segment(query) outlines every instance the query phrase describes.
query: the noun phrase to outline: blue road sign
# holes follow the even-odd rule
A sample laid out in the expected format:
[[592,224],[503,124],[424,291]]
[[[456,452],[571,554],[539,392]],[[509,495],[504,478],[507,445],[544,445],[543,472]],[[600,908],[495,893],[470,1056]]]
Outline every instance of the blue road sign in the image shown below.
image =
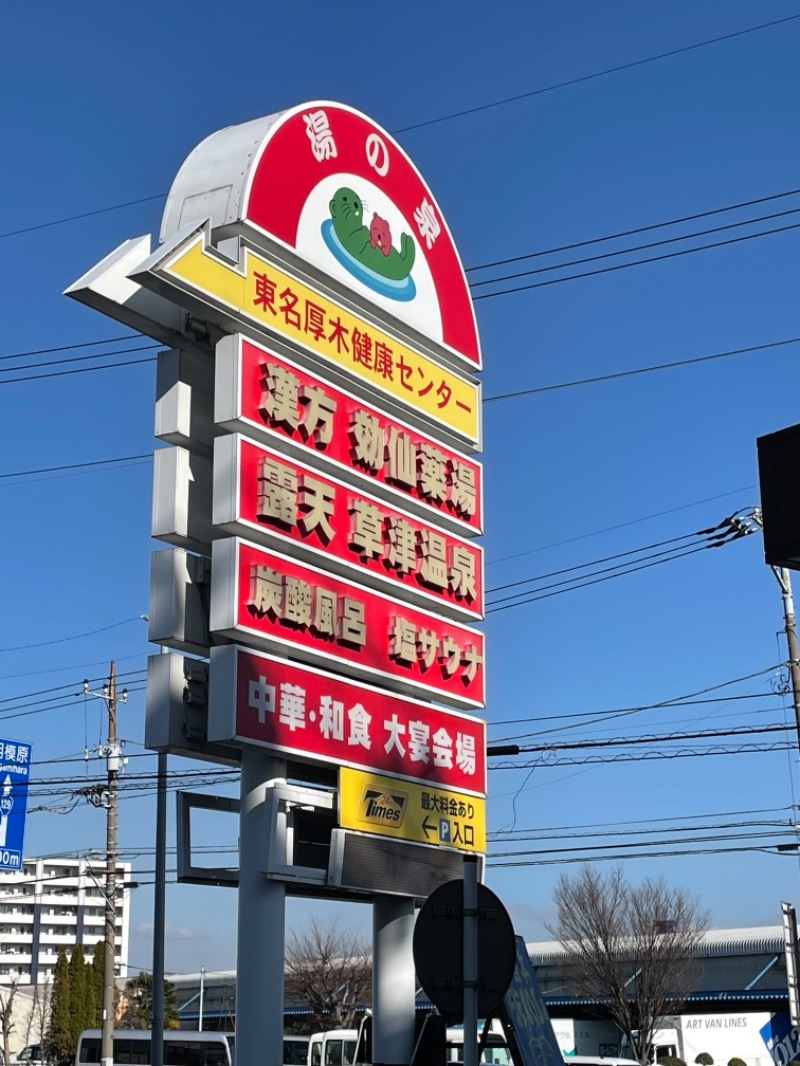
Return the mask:
[[564,1062],[536,976],[522,937],[516,937],[516,964],[512,980],[503,1000],[505,1022],[510,1022],[511,1037],[519,1053],[513,1060],[527,1066],[564,1066]]
[[21,870],[23,862],[23,846],[27,798],[32,752],[31,744],[12,740],[0,739],[0,870]]

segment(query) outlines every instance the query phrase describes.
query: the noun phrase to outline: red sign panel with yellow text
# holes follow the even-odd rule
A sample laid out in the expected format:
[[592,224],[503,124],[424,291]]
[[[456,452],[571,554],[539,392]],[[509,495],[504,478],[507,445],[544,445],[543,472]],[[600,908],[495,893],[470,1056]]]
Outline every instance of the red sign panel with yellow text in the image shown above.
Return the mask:
[[468,536],[482,532],[482,502],[481,465],[427,438],[424,434],[289,361],[236,334],[217,344],[215,418],[218,423],[270,442],[281,441],[280,451],[289,448],[295,456],[318,466],[332,464],[340,475],[354,483],[370,483],[376,494],[406,501],[401,504]]
[[212,560],[211,630],[238,639],[243,639],[272,650],[290,651],[293,656],[366,678],[378,680],[392,688],[427,695],[459,707],[484,707],[484,634],[409,605],[399,603],[375,591],[361,588],[332,574],[233,538],[214,542]]
[[483,610],[483,582],[482,549],[471,542],[442,531],[360,490],[324,476],[280,453],[236,435],[220,437],[215,443],[214,472],[214,524],[236,534],[247,536],[347,576],[457,617],[480,620]]
[[316,761],[384,773],[483,797],[486,790],[486,756],[485,721],[458,712],[422,703],[302,665],[233,646],[212,648],[209,740],[254,743]]

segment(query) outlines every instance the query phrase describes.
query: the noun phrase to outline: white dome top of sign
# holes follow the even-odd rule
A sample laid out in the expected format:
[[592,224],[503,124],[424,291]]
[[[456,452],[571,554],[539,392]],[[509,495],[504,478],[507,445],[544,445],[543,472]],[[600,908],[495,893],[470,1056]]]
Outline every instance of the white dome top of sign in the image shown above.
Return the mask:
[[437,201],[412,162],[390,135],[362,114],[342,104],[317,101],[216,132],[199,144],[185,160],[170,190],[162,222],[160,241],[167,240],[188,224],[210,219],[214,243],[242,234],[297,266],[299,261],[313,276],[333,283],[334,291],[345,292],[382,320],[405,326],[404,332],[412,341],[416,335],[434,343],[448,362],[480,370],[481,353],[473,307],[463,267]]

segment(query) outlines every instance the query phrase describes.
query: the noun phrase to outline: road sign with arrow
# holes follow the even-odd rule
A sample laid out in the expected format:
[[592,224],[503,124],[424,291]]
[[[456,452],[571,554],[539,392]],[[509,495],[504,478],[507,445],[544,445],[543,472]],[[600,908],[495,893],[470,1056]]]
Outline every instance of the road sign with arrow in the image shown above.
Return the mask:
[[27,796],[32,749],[30,744],[11,740],[0,739],[0,869],[17,870],[22,869],[23,857],[23,845]]

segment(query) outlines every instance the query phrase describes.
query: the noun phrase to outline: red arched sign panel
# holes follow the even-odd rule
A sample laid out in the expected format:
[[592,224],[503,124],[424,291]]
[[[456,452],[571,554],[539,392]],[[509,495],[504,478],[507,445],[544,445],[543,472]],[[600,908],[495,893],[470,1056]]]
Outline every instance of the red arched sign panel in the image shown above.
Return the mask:
[[277,117],[257,151],[241,206],[241,218],[292,248],[301,256],[420,332],[447,346],[475,369],[482,363],[473,307],[464,271],[448,228],[434,196],[411,161],[391,136],[363,115],[338,103],[314,102],[290,110]]

